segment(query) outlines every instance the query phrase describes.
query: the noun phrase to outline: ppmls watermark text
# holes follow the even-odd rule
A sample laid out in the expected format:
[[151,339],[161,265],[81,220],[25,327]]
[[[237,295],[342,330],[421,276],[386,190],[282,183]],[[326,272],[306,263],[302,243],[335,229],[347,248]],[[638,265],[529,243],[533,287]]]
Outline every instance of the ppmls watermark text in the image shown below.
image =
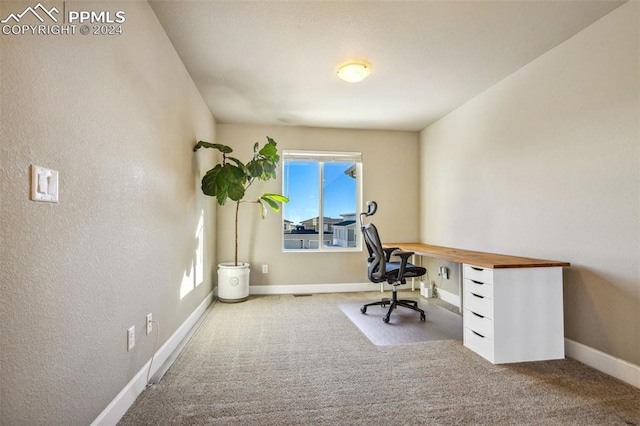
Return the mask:
[[126,20],[125,12],[121,10],[114,11],[104,10],[66,10],[66,0],[49,8],[40,3],[27,7],[21,12],[10,13],[5,19],[0,20],[2,27],[2,34],[7,35],[74,35],[78,33],[84,35],[121,35],[123,31],[123,24]]

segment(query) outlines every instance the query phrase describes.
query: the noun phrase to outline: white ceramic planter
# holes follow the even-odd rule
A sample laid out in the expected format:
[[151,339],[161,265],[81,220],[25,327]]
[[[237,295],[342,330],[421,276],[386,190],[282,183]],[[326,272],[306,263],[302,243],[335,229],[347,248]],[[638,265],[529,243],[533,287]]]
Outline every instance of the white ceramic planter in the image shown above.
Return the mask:
[[249,295],[249,287],[250,263],[239,262],[237,267],[233,262],[225,262],[218,264],[218,298],[221,302],[232,303],[246,301]]

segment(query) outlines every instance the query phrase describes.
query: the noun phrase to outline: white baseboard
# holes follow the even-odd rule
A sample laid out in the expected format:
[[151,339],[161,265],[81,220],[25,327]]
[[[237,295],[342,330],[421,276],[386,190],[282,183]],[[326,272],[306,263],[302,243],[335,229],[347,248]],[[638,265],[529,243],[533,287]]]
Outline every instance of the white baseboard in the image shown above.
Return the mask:
[[437,291],[438,298],[439,298],[446,302],[459,308],[461,308],[460,296],[445,290],[438,288]]
[[318,284],[296,285],[250,285],[250,295],[266,295],[289,294],[301,294],[324,293],[356,292],[369,291],[375,291],[380,289],[379,284],[369,283],[343,283],[339,284]]
[[[116,424],[134,402],[140,393],[146,388],[148,371],[151,358],[114,399],[93,422],[90,426],[111,426]],[[191,329],[195,325],[211,303],[213,299],[213,292],[208,295],[194,311],[172,335],[158,350],[153,360],[153,364],[150,376],[153,376],[165,363],[188,334]]]
[[631,385],[640,389],[640,366],[633,364],[572,340],[565,338],[565,353],[567,357],[573,358],[580,362],[605,373]]

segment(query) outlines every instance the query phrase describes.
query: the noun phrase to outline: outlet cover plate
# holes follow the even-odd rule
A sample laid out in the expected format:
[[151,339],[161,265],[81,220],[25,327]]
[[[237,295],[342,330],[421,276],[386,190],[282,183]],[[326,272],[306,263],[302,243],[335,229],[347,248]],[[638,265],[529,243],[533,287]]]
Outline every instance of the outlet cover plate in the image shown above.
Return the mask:
[[135,326],[131,326],[127,331],[127,351],[130,351],[135,345]]

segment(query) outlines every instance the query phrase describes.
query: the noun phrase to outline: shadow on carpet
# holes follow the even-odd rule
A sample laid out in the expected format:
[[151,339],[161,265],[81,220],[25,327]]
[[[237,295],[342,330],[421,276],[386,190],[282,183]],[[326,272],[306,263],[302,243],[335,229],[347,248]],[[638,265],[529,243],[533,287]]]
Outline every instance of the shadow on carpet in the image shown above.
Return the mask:
[[376,300],[352,302],[341,302],[337,304],[341,310],[373,344],[380,346],[387,346],[430,341],[453,340],[462,340],[463,326],[462,317],[424,299],[418,299],[419,307],[425,311],[426,321],[421,323],[418,312],[400,307],[395,309],[392,314],[389,323],[384,323],[382,319],[388,311],[388,307],[374,306],[368,307],[366,314],[362,314],[360,308],[365,304]]

